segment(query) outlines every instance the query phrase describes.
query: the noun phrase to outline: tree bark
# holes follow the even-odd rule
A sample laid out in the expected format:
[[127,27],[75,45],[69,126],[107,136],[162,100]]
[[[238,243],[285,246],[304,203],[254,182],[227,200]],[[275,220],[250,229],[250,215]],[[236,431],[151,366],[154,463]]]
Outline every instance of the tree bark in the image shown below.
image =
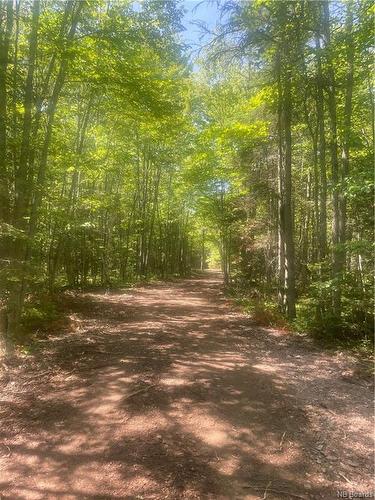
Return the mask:
[[283,147],[283,116],[282,93],[281,68],[281,60],[280,51],[278,50],[276,57],[276,68],[278,91],[278,110],[277,114],[278,150],[278,168],[277,172],[278,180],[278,282],[278,297],[280,309],[284,313],[286,310],[286,298],[285,281],[286,277],[285,270],[286,266],[285,255],[285,228],[284,205],[284,170]]
[[[9,293],[7,308],[7,328],[6,333],[8,354],[13,351],[14,337],[19,328],[20,321],[23,308],[26,289],[26,269],[29,262],[38,219],[38,212],[42,197],[47,166],[48,154],[51,139],[56,108],[59,96],[64,83],[68,64],[68,59],[63,55],[51,97],[46,112],[47,122],[46,131],[42,148],[37,178],[37,187],[34,194],[34,200],[31,209],[29,225],[27,231],[27,240],[18,242],[16,256],[19,261],[20,268],[18,280]],[[25,204],[27,184],[27,170],[30,148],[31,115],[33,99],[33,83],[37,45],[37,35],[40,7],[39,0],[34,0],[33,9],[33,17],[29,51],[30,57],[30,63],[33,67],[29,69],[26,82],[25,98],[25,119],[24,119],[20,166],[18,172],[18,187],[15,192],[19,195],[15,206],[15,216],[22,228],[24,224],[23,219],[26,208]],[[78,3],[77,7],[72,19],[65,46],[69,47],[74,37],[78,23],[80,14],[85,2],[83,1]],[[27,117],[26,109],[28,109]]]
[[28,65],[28,69],[25,86],[24,105],[24,116],[22,132],[22,139],[20,153],[19,164],[15,174],[15,191],[14,222],[24,230],[26,223],[25,217],[27,208],[26,204],[28,185],[28,164],[30,152],[31,131],[32,123],[32,115],[34,96],[34,76],[36,65],[36,61],[38,37],[38,33],[40,10],[40,0],[34,0],[32,12],[32,21],[29,46]]
[[6,1],[6,17],[5,30],[1,29],[0,36],[0,221],[9,222],[10,209],[8,176],[7,157],[7,76],[9,57],[9,49],[13,26],[13,0]]
[[286,282],[287,314],[290,319],[294,318],[296,314],[296,300],[295,277],[295,260],[294,237],[294,219],[292,205],[292,149],[291,120],[291,72],[287,66],[284,83],[284,118],[283,122],[285,137],[284,186],[284,209],[285,243],[286,273]]
[[330,141],[331,161],[332,183],[333,192],[332,197],[333,212],[332,233],[333,256],[332,263],[332,275],[333,279],[332,302],[333,312],[338,319],[341,315],[341,285],[343,265],[340,245],[341,225],[342,223],[340,209],[340,182],[338,152],[337,124],[336,85],[331,51],[332,51],[331,43],[330,28],[329,2],[322,2],[323,9],[322,24],[326,44],[327,81],[328,103],[328,109],[330,120]]
[[[354,73],[354,64],[355,50],[352,30],[353,28],[353,1],[351,0],[347,3],[346,27],[345,31],[346,39],[346,46],[347,68],[345,92],[344,120],[343,129],[342,171],[342,183],[345,190],[345,186],[350,170],[350,157],[351,135],[352,105]],[[343,244],[342,255],[341,254],[343,268],[345,269],[346,258],[345,245],[347,237],[346,231],[347,221],[347,204],[345,192],[341,198],[341,229],[340,240]]]
[[321,262],[325,259],[327,252],[327,183],[326,160],[326,147],[325,132],[324,109],[323,79],[321,59],[320,35],[316,33],[315,41],[317,65],[317,84],[316,105],[318,137],[318,152],[320,185],[319,202],[319,258]]

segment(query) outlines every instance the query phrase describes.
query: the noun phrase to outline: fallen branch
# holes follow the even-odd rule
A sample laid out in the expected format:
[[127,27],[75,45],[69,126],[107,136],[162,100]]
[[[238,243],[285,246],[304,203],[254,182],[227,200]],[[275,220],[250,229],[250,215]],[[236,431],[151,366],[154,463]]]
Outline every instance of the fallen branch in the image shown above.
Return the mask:
[[284,432],[281,439],[279,446],[279,449],[281,452],[283,444],[286,433],[286,431],[284,431]]
[[153,384],[138,390],[124,397],[123,400],[124,401],[140,393],[145,392],[153,387],[154,387],[158,384]]
[[267,496],[267,492],[268,492],[270,485],[271,487],[272,481],[268,481],[270,482],[268,483],[266,488],[264,492],[262,500],[266,500]]
[[7,447],[8,453],[7,455],[3,455],[2,454],[3,458],[7,458],[10,457],[12,453],[10,447],[3,443],[2,442],[2,447],[3,445],[6,449]]
[[318,403],[320,407],[326,410],[332,414],[332,415],[336,416],[335,412],[334,412],[330,409],[328,407],[325,403],[321,402]]
[[[267,488],[267,492],[269,493],[273,493],[278,494],[288,495],[292,497],[304,500],[306,500],[306,497],[304,496],[289,492],[290,491],[283,490],[279,490],[272,488]],[[250,485],[248,486],[244,486],[244,488],[252,489],[256,491],[264,491],[263,488],[255,487]]]
[[340,472],[337,474],[340,476],[346,481],[350,484],[353,484],[345,475]]

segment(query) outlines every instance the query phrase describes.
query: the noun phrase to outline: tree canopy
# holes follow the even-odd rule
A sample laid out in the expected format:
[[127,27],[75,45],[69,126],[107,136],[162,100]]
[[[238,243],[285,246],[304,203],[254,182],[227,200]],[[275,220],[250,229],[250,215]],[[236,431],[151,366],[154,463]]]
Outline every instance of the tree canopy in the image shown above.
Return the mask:
[[148,0],[144,2],[87,0],[50,1],[5,0],[0,3],[0,230],[2,340],[11,352],[29,300],[41,290],[53,291],[62,287],[113,286],[155,277],[186,276],[198,267],[221,266],[226,287],[287,317],[297,328],[362,339],[371,333],[373,317],[373,164],[374,118],[372,74],[373,56],[373,3],[367,0],[336,2],[257,0],[249,2],[220,1],[221,22],[209,35],[194,66],[189,59],[190,50],[182,36],[184,6],[178,1]]

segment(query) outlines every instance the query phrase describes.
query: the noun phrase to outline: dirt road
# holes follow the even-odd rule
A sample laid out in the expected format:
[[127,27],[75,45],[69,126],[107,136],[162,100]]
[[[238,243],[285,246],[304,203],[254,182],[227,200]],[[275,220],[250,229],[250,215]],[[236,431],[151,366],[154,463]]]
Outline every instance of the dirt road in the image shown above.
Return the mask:
[[39,350],[2,374],[0,413],[0,497],[8,499],[150,499],[337,498],[337,490],[370,492],[372,487],[371,392],[367,381],[355,377],[355,362],[346,355],[330,354],[315,349],[305,340],[297,340],[286,333],[259,328],[232,307],[221,293],[219,276],[209,275],[203,278],[180,281],[109,293],[88,293],[67,297],[65,306],[73,322],[70,331],[60,332],[40,344]]

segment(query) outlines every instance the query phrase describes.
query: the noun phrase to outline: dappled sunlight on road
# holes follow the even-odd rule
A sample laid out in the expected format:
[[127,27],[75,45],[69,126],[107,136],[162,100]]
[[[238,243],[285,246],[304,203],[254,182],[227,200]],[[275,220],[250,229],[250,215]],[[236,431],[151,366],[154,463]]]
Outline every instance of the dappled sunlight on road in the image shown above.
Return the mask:
[[[219,298],[219,277],[211,276],[207,279],[179,281],[115,293],[81,294],[67,299],[76,327],[46,344],[41,358],[36,354],[32,368],[20,367],[16,378],[3,394],[0,460],[1,472],[0,484],[7,498],[35,499],[50,498],[212,498],[260,498],[269,483],[284,493],[277,498],[288,498],[288,494],[308,498],[331,498],[336,489],[346,489],[344,476],[352,482],[352,487],[363,490],[371,487],[369,430],[368,389],[332,382],[331,371],[336,360],[322,353],[295,344],[286,337],[258,328]],[[334,409],[325,411],[319,404],[324,398],[325,390]],[[48,378],[38,377],[38,370],[50,373]],[[351,439],[336,439],[345,430]],[[361,476],[353,464],[359,462]],[[355,427],[357,435],[355,444],[352,433]],[[350,397],[356,405],[351,407],[348,402]]]

